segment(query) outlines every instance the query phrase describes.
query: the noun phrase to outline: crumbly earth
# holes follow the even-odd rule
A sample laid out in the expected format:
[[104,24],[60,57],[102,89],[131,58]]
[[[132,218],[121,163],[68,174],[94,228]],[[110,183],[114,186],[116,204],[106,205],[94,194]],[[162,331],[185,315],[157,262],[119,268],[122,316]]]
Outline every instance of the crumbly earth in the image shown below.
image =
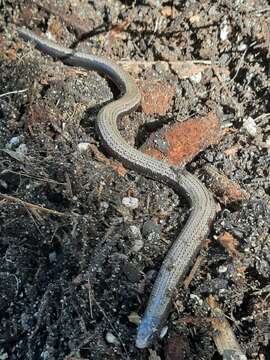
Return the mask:
[[[0,359],[49,359],[174,359],[171,349],[174,343],[178,359],[221,359],[212,338],[213,332],[209,319],[211,314],[207,301],[208,295],[213,294],[227,317],[239,343],[249,359],[270,359],[269,279],[270,267],[270,188],[269,171],[270,132],[269,71],[270,11],[267,1],[190,1],[50,0],[45,2],[21,0],[0,2],[0,53],[1,65],[0,80],[0,189],[1,195],[0,232]],[[188,216],[188,205],[169,188],[128,169],[125,177],[115,170],[121,166],[107,162],[95,131],[95,116],[103,105],[119,95],[114,87],[96,73],[68,67],[45,56],[19,40],[16,34],[16,26],[26,26],[37,32],[47,32],[59,43],[81,50],[104,55],[116,60],[129,59],[134,72],[136,61],[152,62],[152,66],[142,67],[133,77],[142,80],[160,79],[176,86],[173,102],[166,115],[146,115],[139,109],[121,122],[120,128],[125,139],[133,146],[143,144],[142,134],[147,134],[153,125],[176,120],[180,121],[212,111],[217,114],[226,130],[220,143],[198,155],[188,168],[203,179],[201,170],[207,163],[215,166],[250,194],[249,200],[232,204],[221,204],[210,237],[210,243],[202,250],[200,266],[187,289],[179,287],[169,321],[167,335],[149,350],[139,351],[135,346],[136,325],[146,306],[152,285],[163,258]],[[213,66],[198,79],[194,78],[179,79],[179,75],[171,69],[165,71],[159,61],[198,60],[212,61]],[[237,241],[238,257],[230,255],[216,239],[227,230]],[[48,212],[40,211],[23,203],[17,199],[47,208]],[[218,76],[214,66],[224,69]],[[83,148],[85,143],[92,144],[85,152]]]

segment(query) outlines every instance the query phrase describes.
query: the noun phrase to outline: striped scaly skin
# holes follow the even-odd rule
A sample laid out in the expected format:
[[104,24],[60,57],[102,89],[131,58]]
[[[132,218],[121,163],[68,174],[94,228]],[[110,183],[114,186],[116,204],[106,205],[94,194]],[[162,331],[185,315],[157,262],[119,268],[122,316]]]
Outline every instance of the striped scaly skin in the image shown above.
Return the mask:
[[80,53],[60,46],[38,36],[26,29],[19,29],[17,33],[26,41],[30,41],[42,52],[62,61],[66,64],[96,71],[110,78],[122,92],[122,97],[104,106],[100,111],[97,117],[97,129],[103,145],[110,153],[114,157],[121,161],[127,167],[155,180],[165,183],[170,186],[179,194],[187,199],[192,209],[188,220],[167,254],[154,284],[146,310],[137,332],[136,347],[143,348],[150,346],[166,321],[169,313],[173,293],[191,265],[210,229],[211,224],[215,216],[215,204],[212,196],[201,182],[194,176],[185,170],[178,173],[167,164],[149,156],[128,145],[121,135],[117,127],[117,119],[129,113],[140,104],[140,93],[132,77],[113,61],[102,57]]

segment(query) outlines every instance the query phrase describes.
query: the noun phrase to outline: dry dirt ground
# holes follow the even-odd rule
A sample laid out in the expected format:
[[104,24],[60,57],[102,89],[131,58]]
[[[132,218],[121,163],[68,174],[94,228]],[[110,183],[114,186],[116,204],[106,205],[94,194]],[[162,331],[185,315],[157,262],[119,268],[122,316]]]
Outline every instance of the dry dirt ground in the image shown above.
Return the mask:
[[[269,178],[270,120],[269,83],[270,9],[267,1],[190,1],[50,0],[46,1],[0,1],[0,88],[0,254],[0,359],[52,360],[57,359],[221,359],[213,340],[215,330],[211,326],[211,312],[207,300],[212,294],[226,315],[238,341],[248,359],[270,359],[269,283],[270,263],[270,183]],[[200,265],[187,289],[180,286],[174,300],[166,335],[149,350],[139,351],[134,345],[137,323],[145,308],[153,282],[167,250],[188,217],[189,206],[168,188],[133,171],[121,172],[119,164],[107,161],[95,131],[95,120],[98,110],[118,93],[116,89],[98,74],[68,67],[41,54],[19,39],[16,33],[17,26],[25,26],[38,33],[47,33],[57,42],[75,49],[107,56],[115,60],[126,60],[132,75],[139,81],[161,81],[174,89],[166,115],[160,111],[153,115],[139,109],[121,122],[120,127],[123,135],[132,146],[140,146],[151,132],[166,122],[184,121],[191,117],[215,112],[223,125],[223,135],[219,143],[200,153],[187,167],[204,181],[202,169],[208,164],[213,165],[249,194],[248,199],[232,203],[218,200],[219,210],[206,247],[202,250]],[[195,75],[184,77],[168,63],[202,60],[211,65]],[[226,232],[234,242],[228,247],[216,239]],[[91,144],[87,151],[81,150],[85,143]],[[125,198],[133,202],[131,207],[126,205]]]

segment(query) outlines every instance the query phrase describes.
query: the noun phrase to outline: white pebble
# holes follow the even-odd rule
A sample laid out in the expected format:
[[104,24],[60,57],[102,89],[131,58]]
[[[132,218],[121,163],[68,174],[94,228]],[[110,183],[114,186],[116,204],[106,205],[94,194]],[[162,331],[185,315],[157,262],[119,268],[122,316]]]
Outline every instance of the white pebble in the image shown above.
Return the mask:
[[136,225],[132,225],[129,227],[131,234],[135,237],[141,237],[141,233],[139,227],[135,226]]
[[198,296],[195,294],[190,294],[190,298],[194,300],[201,306],[203,304],[203,300]]
[[194,82],[195,83],[200,83],[202,79],[202,73],[200,72],[196,74],[195,74],[191,76],[190,75],[190,80]]
[[57,257],[57,256],[56,252],[51,252],[49,255],[49,259],[50,263],[54,263],[56,261]]
[[238,51],[245,51],[247,47],[248,46],[244,43],[242,43],[238,46],[237,50],[238,48]]
[[102,208],[106,210],[109,208],[109,204],[107,202],[103,201],[101,201],[100,204],[100,208]]
[[83,152],[87,151],[90,144],[91,143],[85,142],[81,142],[83,143],[79,143],[77,146],[77,147],[80,152]]
[[144,244],[143,240],[142,239],[141,231],[140,230],[137,226],[131,225],[129,228],[130,232],[130,236],[134,242],[132,248],[130,249],[134,252],[138,252],[143,248]]
[[128,317],[129,322],[135,324],[135,325],[139,325],[141,321],[141,317],[135,312],[131,312]]
[[247,117],[249,118],[244,119],[243,124],[243,126],[248,133],[250,135],[254,137],[255,137],[256,133],[257,133],[257,129],[256,124],[253,118],[251,117]]
[[127,207],[132,209],[136,209],[137,208],[139,204],[139,200],[137,198],[131,197],[124,197],[122,200],[122,204]]
[[19,136],[15,136],[17,137],[12,137],[9,142],[8,147],[16,147],[20,144],[21,140],[21,137]]
[[27,144],[20,144],[16,150],[16,152],[23,155],[27,154],[28,150],[27,146],[25,145]]
[[226,289],[223,288],[219,290],[219,295],[221,296],[225,294],[226,294]]
[[43,360],[45,360],[49,359],[49,352],[47,351],[43,351],[40,355]]
[[270,151],[270,136],[266,139],[265,143],[265,147],[269,149]]
[[110,332],[107,332],[106,335],[106,341],[110,344],[115,344],[115,345],[119,344],[119,342],[117,338]]
[[168,331],[168,326],[164,326],[161,330],[160,335],[160,339],[164,338],[165,334],[166,335]]
[[221,265],[221,267],[220,265],[218,269],[219,273],[225,273],[227,270],[228,269],[227,266]]
[[230,28],[226,19],[221,25],[220,33],[220,37],[221,41],[223,41],[227,40],[228,36],[230,32]]
[[143,248],[144,244],[144,243],[142,239],[136,239],[134,242],[134,244],[131,249],[134,252],[138,252]]

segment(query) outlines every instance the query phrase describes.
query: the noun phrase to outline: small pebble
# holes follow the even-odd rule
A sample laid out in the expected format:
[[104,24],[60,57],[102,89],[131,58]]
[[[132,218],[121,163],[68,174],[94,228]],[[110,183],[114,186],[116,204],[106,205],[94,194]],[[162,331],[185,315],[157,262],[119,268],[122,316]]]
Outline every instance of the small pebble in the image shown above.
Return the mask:
[[49,352],[48,351],[44,351],[40,354],[41,358],[41,359],[45,360],[49,359]]
[[227,40],[228,36],[230,32],[230,28],[226,19],[221,25],[220,33],[220,37],[221,41],[223,41]]
[[27,154],[28,150],[27,145],[25,144],[20,144],[16,150],[16,152],[22,155],[23,155]]
[[141,321],[141,317],[135,312],[131,312],[128,317],[129,322],[135,324],[135,325],[139,325]]
[[51,252],[49,255],[49,259],[50,263],[54,263],[56,260],[56,256],[57,258],[56,253],[57,252]]
[[254,137],[256,136],[257,130],[256,124],[253,118],[251,117],[247,117],[249,118],[244,119],[243,124],[244,129],[248,132],[248,134]]
[[247,47],[248,46],[244,43],[242,43],[238,46],[237,50],[238,48],[238,51],[245,51]]
[[143,240],[141,239],[136,239],[134,242],[134,244],[131,249],[132,251],[136,253],[137,252],[138,252],[143,248],[144,244]]
[[226,289],[222,288],[223,289],[220,289],[218,293],[220,297],[221,296],[222,296],[226,294]]
[[86,142],[81,142],[83,143],[79,143],[77,146],[78,149],[81,153],[87,151],[89,147],[90,143]]
[[266,139],[265,143],[265,147],[268,149],[268,153],[270,153],[270,136]]
[[190,294],[190,298],[195,300],[199,305],[202,305],[203,304],[203,300],[198,296],[195,294]]
[[226,66],[230,60],[231,58],[229,54],[228,53],[224,53],[220,56],[219,60],[219,64],[222,66]]
[[130,233],[130,235],[134,238],[141,237],[141,235],[140,228],[134,225],[132,225],[129,227]]
[[214,155],[212,153],[208,152],[207,151],[204,155],[205,159],[209,162],[212,163],[214,160]]
[[107,332],[106,337],[106,341],[110,344],[115,344],[115,345],[119,344],[119,342],[117,338],[110,332]]
[[160,62],[157,62],[155,68],[158,73],[161,74],[169,71],[169,67],[168,63],[162,62],[164,63]]
[[124,197],[122,200],[122,204],[127,207],[133,209],[134,209],[138,208],[139,202],[140,201],[136,198],[132,197]]
[[107,210],[109,207],[109,206],[108,202],[102,201],[100,203],[100,208],[105,209],[103,210]]
[[214,6],[211,6],[208,12],[209,14],[209,16],[216,16],[217,12],[217,10],[216,5],[212,5]]
[[18,147],[21,142],[21,136],[15,136],[17,137],[12,137],[9,142],[6,146],[6,147],[10,149],[13,148]]
[[9,357],[7,353],[5,352],[3,353],[2,351],[0,354],[0,359],[3,360],[8,360]]
[[144,244],[142,237],[141,232],[139,228],[139,227],[132,225],[129,228],[129,236],[133,242],[133,245],[131,249],[134,252],[138,252],[143,248]]
[[167,334],[168,330],[168,326],[164,326],[161,331],[160,334],[160,339],[165,338],[163,337]]
[[200,72],[192,76],[190,76],[190,80],[194,82],[195,83],[200,83],[202,79],[202,73]]
[[221,265],[221,267],[220,265],[218,269],[219,273],[225,273],[227,270],[228,269],[227,266]]
[[157,149],[165,154],[167,154],[169,149],[169,147],[168,142],[162,139],[158,138],[154,140],[155,146]]

